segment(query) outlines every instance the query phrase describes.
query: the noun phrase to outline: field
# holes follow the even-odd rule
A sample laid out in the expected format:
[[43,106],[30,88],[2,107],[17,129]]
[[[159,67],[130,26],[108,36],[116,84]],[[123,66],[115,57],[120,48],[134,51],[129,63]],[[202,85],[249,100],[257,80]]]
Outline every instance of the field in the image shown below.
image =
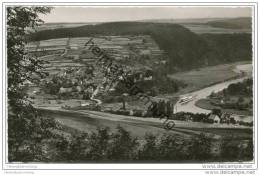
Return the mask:
[[[112,58],[116,60],[125,60],[142,59],[145,57],[150,59],[154,59],[156,61],[164,61],[160,59],[163,57],[164,52],[160,49],[156,43],[151,37],[147,35],[143,35],[135,36],[126,35],[124,36],[101,36],[93,37],[92,40],[93,43],[100,48],[105,50],[105,53],[109,55]],[[87,42],[92,38],[88,37],[78,37],[76,38],[64,38],[45,40],[40,41],[36,42],[31,42],[26,45],[26,49],[30,52],[39,51],[56,50],[60,49],[66,50],[62,56],[56,59],[62,61],[67,57],[71,57],[75,59],[75,57],[82,59],[91,59],[95,56],[83,45]]]
[[201,89],[208,86],[213,85],[217,83],[223,82],[223,81],[238,77],[240,75],[239,74],[236,70],[236,66],[241,64],[245,64],[249,62],[238,62],[236,63],[228,64],[213,66],[197,69],[185,72],[175,73],[177,74],[167,75],[171,78],[184,81],[187,85],[187,87],[183,89],[178,94],[182,94],[190,92]]
[[249,29],[234,29],[226,28],[214,27],[208,24],[180,24],[183,26],[187,28],[193,32],[197,34],[206,34],[204,33],[210,34],[208,33],[213,34],[225,34],[242,33],[251,33],[251,30]]
[[[126,66],[126,70],[130,69],[134,69],[141,70],[146,66],[152,67],[155,64],[159,64],[164,61],[163,59],[164,52],[159,48],[157,44],[150,36],[146,35],[130,36],[131,35],[119,36],[100,36],[92,37],[92,41],[96,44],[95,45],[104,50],[106,54],[116,61]],[[52,75],[58,73],[62,70],[69,68],[76,67],[80,68],[85,67],[86,64],[90,64],[96,67],[95,61],[97,58],[89,49],[84,46],[91,38],[89,37],[76,37],[74,38],[64,38],[44,40],[39,41],[35,42],[31,42],[26,45],[26,49],[33,54],[37,55],[42,60],[48,61],[48,64],[44,64],[45,71]],[[95,68],[94,74],[96,83],[101,83],[103,76],[101,72],[98,68]],[[149,60],[153,59],[153,61]]]

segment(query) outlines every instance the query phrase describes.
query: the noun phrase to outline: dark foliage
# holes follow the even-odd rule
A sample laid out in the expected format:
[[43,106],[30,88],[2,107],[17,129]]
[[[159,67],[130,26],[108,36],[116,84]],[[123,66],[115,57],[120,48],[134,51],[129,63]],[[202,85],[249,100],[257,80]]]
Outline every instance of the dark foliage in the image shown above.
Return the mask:
[[192,138],[191,143],[187,151],[189,159],[194,160],[199,160],[201,161],[206,160],[210,160],[212,157],[211,151],[212,145],[211,145],[212,143],[211,138],[207,136],[204,134],[200,134],[198,137]]
[[208,22],[207,24],[209,24],[211,26],[220,28],[237,29],[251,29],[252,23],[252,18],[250,17],[239,17],[241,18],[225,19],[217,20]]
[[241,142],[239,143],[233,136],[229,137],[223,138],[221,145],[221,149],[220,158],[225,161],[225,160],[230,161],[249,161],[253,160],[254,147],[253,146],[253,141],[254,140],[250,139],[246,142]]
[[213,65],[222,63],[226,63],[238,61],[248,60],[252,60],[252,43],[251,34],[239,33],[241,34],[204,34],[200,36],[207,42],[209,49],[206,53],[207,60],[209,65]]
[[251,79],[247,79],[242,82],[234,83],[229,85],[228,88],[224,89],[225,92],[224,93],[225,96],[239,95],[242,96],[248,96],[252,97],[253,95],[253,80]]
[[[37,161],[44,160],[44,145],[42,145],[43,140],[52,136],[51,129],[55,128],[56,124],[53,119],[44,118],[40,118],[36,109],[34,109],[27,97],[25,82],[28,81],[34,82],[44,77],[44,74],[40,71],[42,67],[42,62],[35,57],[29,56],[24,50],[26,30],[27,26],[33,28],[42,22],[38,17],[38,13],[48,13],[51,8],[39,7],[7,7],[7,56],[8,78],[8,156],[8,161]],[[37,76],[37,78],[31,78]]]
[[218,161],[222,161],[222,156],[225,161],[252,160],[253,149],[253,145],[252,141],[248,142],[244,147],[237,147],[237,140],[225,140],[225,143],[221,147],[221,155],[217,155],[212,152],[212,148],[216,142],[209,136],[202,134],[195,136],[190,139],[184,139],[177,136],[178,135],[165,134],[160,137],[151,134],[147,134],[143,140],[139,140],[131,135],[130,133],[123,128],[119,126],[116,132],[111,133],[108,128],[101,128],[95,133],[88,134],[78,133],[76,135],[72,135],[71,139],[59,139],[55,145],[55,153],[50,161],[67,162],[199,162]]

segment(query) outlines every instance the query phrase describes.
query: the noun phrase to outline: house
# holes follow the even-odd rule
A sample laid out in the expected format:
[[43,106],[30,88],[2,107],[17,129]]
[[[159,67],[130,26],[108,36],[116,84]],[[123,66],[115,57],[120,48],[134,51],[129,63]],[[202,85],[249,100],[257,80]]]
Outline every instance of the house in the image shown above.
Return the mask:
[[71,44],[70,47],[71,48],[69,49],[76,50],[78,49],[78,45],[76,44]]
[[207,119],[211,122],[216,123],[220,123],[220,117],[218,115],[214,114],[210,114],[209,118]]
[[72,92],[72,88],[65,88],[61,87],[59,90],[59,94],[69,93]]
[[140,81],[144,81],[145,79],[145,81],[152,80],[153,78],[153,71],[150,69],[145,68],[145,70],[137,70],[132,76],[134,80],[134,82]]
[[147,81],[152,80],[154,78],[151,76],[147,77],[144,77],[144,80]]

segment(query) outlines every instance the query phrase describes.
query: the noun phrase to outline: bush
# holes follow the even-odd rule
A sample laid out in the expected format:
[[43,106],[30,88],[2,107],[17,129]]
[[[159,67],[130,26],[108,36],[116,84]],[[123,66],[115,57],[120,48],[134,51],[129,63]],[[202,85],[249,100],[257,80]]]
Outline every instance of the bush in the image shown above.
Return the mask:
[[145,143],[141,149],[139,151],[138,155],[138,159],[142,161],[158,161],[160,158],[158,154],[159,153],[158,151],[158,147],[156,143],[156,137],[154,135],[148,134],[145,137]]
[[223,159],[227,161],[252,161],[253,159],[254,148],[253,143],[253,139],[250,139],[246,142],[248,143],[238,142],[234,137],[230,136],[232,137],[227,137],[222,140],[221,147],[221,151],[220,155],[221,159]]
[[221,146],[221,152],[218,158],[211,152],[212,146],[212,139],[204,134],[192,137],[192,139],[188,140],[178,137],[175,135],[165,134],[160,137],[155,137],[157,136],[148,133],[143,140],[139,140],[123,128],[118,126],[116,132],[112,133],[110,132],[109,128],[101,128],[96,131],[98,132],[87,134],[79,132],[72,135],[70,139],[62,137],[56,140],[56,149],[55,154],[52,154],[52,160],[56,161],[77,162],[133,162],[181,162],[200,161],[204,162],[213,161],[228,161],[253,160],[253,141],[249,140],[247,144],[243,146],[242,142],[227,139],[223,140],[223,144]]
[[182,141],[178,140],[176,136],[166,134],[164,135],[163,135],[160,141],[160,145],[158,147],[159,156],[161,160],[168,161],[181,161],[186,159],[187,157],[186,152],[184,148],[184,141]]
[[143,111],[141,110],[133,110],[133,116],[139,117],[143,117]]
[[90,161],[104,161],[108,160],[108,152],[110,136],[109,131],[108,133],[109,129],[107,128],[100,128],[97,133],[93,133],[89,136],[87,146],[88,144],[88,150],[84,150],[88,152],[86,152],[85,157],[84,159]]
[[224,137],[221,143],[221,148],[220,157],[225,160],[233,161],[237,160],[237,159],[239,155],[240,150],[238,145],[234,138],[232,137],[226,137],[225,139]]
[[111,113],[121,115],[130,115],[130,111],[122,110],[117,110],[115,111],[111,111]]
[[117,132],[111,135],[111,141],[109,145],[108,154],[108,158],[109,160],[120,161],[132,161],[136,159],[137,159],[137,151],[138,145],[137,138],[133,138],[130,134],[129,132],[128,132],[123,128],[119,126],[118,125]]
[[212,140],[211,138],[202,133],[197,137],[193,137],[191,141],[187,151],[188,157],[191,160],[198,160],[203,161],[208,160],[212,158],[211,152]]

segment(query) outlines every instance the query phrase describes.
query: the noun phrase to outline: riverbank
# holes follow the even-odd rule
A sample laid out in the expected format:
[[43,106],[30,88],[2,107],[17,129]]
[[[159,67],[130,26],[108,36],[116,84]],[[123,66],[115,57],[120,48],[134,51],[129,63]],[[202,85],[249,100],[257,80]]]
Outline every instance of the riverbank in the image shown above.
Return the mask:
[[187,87],[182,89],[177,93],[176,92],[175,96],[194,92],[198,90],[218,84],[227,81],[237,79],[241,77],[241,72],[237,70],[237,66],[251,64],[253,63],[248,61],[244,61],[242,62],[237,62],[228,64],[224,64],[215,66],[211,66],[203,68],[191,70],[190,71],[182,72],[176,74],[168,75],[170,78],[180,80],[187,84]]
[[197,101],[196,100],[195,104],[197,107],[208,110],[217,109],[215,108],[221,109],[222,112],[233,113],[239,115],[253,116],[253,112],[251,111],[241,110],[231,109],[227,109],[221,108],[217,106],[215,106],[211,104],[209,99],[201,99]]
[[183,96],[191,96],[195,97],[193,100],[187,103],[182,105],[183,104],[177,103],[175,106],[176,111],[174,112],[179,112],[184,111],[182,112],[201,113],[209,113],[212,111],[211,110],[203,108],[201,108],[195,105],[198,100],[207,98],[212,92],[217,92],[223,90],[223,89],[228,87],[230,84],[240,82],[247,78],[252,76],[252,64],[240,64],[236,63],[236,65],[231,71],[235,73],[237,75],[241,74],[239,75],[242,77],[238,78],[235,78],[233,77],[228,80],[226,79],[222,80],[222,83],[218,83],[214,85],[209,86],[205,88],[199,89],[201,90],[194,91],[191,93],[183,94]]

